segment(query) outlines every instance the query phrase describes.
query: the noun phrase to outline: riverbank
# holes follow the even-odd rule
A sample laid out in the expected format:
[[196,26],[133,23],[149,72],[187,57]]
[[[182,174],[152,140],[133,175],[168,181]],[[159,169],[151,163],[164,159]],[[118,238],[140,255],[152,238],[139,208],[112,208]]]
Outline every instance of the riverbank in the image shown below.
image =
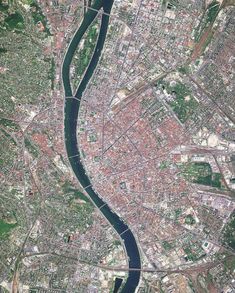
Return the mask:
[[[96,1],[94,5],[98,5],[99,9],[103,9],[106,14],[102,15],[100,31],[96,46],[88,67],[75,94],[75,98],[65,99],[64,110],[64,129],[65,145],[69,161],[74,173],[81,185],[86,191],[92,201],[106,218],[120,236],[122,238],[129,260],[129,268],[141,268],[140,256],[137,244],[134,235],[126,224],[121,220],[117,214],[113,212],[110,208],[93,189],[88,176],[81,161],[78,143],[77,140],[77,121],[79,113],[80,101],[88,83],[91,78],[99,60],[104,44],[108,28],[109,20],[108,14],[110,13],[112,7],[113,1]],[[69,74],[71,61],[78,45],[84,34],[96,16],[97,11],[89,10],[85,15],[84,20],[72,39],[64,59],[64,62],[62,68],[62,75],[65,94],[66,97],[72,97],[73,95],[71,87]],[[135,292],[140,280],[140,271],[130,271],[127,279],[122,289],[123,293],[127,292],[130,293]]]

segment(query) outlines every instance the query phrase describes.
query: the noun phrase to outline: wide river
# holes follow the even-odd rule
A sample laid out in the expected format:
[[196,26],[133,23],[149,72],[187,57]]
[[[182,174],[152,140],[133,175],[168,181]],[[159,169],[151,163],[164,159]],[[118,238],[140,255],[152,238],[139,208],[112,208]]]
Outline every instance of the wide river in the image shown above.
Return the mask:
[[[105,14],[102,15],[100,31],[96,46],[88,67],[75,94],[73,95],[70,80],[70,65],[75,52],[84,34],[87,30],[97,14],[97,11],[89,9],[70,43],[66,53],[62,67],[62,77],[65,94],[64,115],[64,124],[65,144],[68,157],[72,168],[79,182],[86,191],[95,205],[99,208],[103,206],[100,210],[122,239],[129,259],[129,268],[141,269],[141,263],[139,251],[136,240],[128,226],[123,221],[103,200],[94,190],[85,170],[80,158],[79,146],[77,142],[77,122],[79,113],[80,101],[84,91],[98,63],[104,44],[109,23],[109,16]],[[121,292],[126,293],[134,293],[139,283],[140,277],[140,270],[132,271],[130,270],[126,281],[122,288]],[[113,0],[96,0],[92,7],[98,10],[102,9],[109,14],[113,4]],[[70,98],[66,97],[75,97],[78,99]]]

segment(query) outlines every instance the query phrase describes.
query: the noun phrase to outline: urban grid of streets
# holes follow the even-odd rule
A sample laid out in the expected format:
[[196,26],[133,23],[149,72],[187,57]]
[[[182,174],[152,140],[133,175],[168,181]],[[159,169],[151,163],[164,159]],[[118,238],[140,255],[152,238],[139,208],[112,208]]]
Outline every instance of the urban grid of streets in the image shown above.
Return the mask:
[[[82,97],[79,113],[77,134],[81,159],[94,189],[102,198],[127,224],[135,236],[141,255],[141,277],[137,292],[221,292],[232,293],[235,289],[234,273],[235,267],[234,204],[235,174],[235,100],[234,96],[235,4],[233,0],[216,1],[172,0],[115,0],[110,15],[109,28],[99,63]],[[64,146],[63,119],[64,95],[61,79],[61,65],[68,45],[85,14],[89,12],[95,1],[55,0],[20,0],[10,1],[2,0],[0,4],[0,82],[1,86],[0,113],[1,151],[0,161],[1,167],[0,250],[0,292],[109,292],[113,289],[116,278],[127,279],[129,268],[124,247],[120,238],[87,198],[86,191],[81,188],[71,170]],[[91,59],[99,33],[102,12],[99,12],[80,43],[73,59],[70,74],[74,92]]]

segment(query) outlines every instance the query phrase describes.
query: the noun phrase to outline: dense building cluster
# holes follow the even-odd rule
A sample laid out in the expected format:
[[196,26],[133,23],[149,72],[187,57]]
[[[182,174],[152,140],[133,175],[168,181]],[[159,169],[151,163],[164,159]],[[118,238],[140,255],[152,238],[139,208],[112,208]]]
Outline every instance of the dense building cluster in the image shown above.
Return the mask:
[[[234,292],[235,206],[235,132],[234,65],[235,33],[234,18],[235,12],[234,1],[162,0],[115,0],[111,12],[106,40],[98,65],[81,99],[77,125],[77,136],[81,161],[95,191],[128,226],[134,234],[141,256],[141,280],[136,292],[189,292]],[[66,153],[64,139],[64,114],[63,109],[67,99],[78,99],[64,96],[61,79],[61,66],[67,48],[85,13],[89,12],[95,1],[55,0],[29,0],[7,1],[0,1],[0,62],[1,99],[0,104],[0,133],[2,141],[0,159],[1,198],[0,219],[0,292],[111,292],[117,277],[125,281],[128,275],[128,260],[123,241],[92,203],[72,172]],[[70,76],[73,92],[77,89],[93,54],[99,33],[103,10],[100,10],[79,44],[72,61]]]

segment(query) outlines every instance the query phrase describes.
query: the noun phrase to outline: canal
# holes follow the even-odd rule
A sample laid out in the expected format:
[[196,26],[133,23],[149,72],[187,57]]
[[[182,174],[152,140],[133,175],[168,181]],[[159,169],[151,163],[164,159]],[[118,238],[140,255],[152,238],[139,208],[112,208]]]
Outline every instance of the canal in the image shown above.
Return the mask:
[[[67,98],[73,96],[70,80],[70,66],[75,52],[83,36],[96,16],[98,11],[88,9],[78,29],[72,39],[65,55],[62,67],[62,77],[65,94],[64,115],[64,130],[66,151],[72,168],[78,180],[94,203],[99,208],[102,206],[101,212],[106,218],[123,240],[129,260],[129,268],[141,269],[141,263],[139,251],[134,235],[128,227],[118,215],[110,208],[94,190],[84,168],[80,158],[79,147],[77,140],[77,122],[79,113],[80,101],[82,98],[83,93],[97,65],[104,45],[109,23],[109,16],[105,14],[102,15],[99,37],[98,38],[95,49],[87,69],[75,94],[76,99],[72,98]],[[139,283],[140,277],[140,271],[129,271],[127,279],[122,288],[121,293],[134,293]],[[113,4],[113,0],[96,0],[92,7],[98,10],[103,9],[108,15],[110,12]]]

